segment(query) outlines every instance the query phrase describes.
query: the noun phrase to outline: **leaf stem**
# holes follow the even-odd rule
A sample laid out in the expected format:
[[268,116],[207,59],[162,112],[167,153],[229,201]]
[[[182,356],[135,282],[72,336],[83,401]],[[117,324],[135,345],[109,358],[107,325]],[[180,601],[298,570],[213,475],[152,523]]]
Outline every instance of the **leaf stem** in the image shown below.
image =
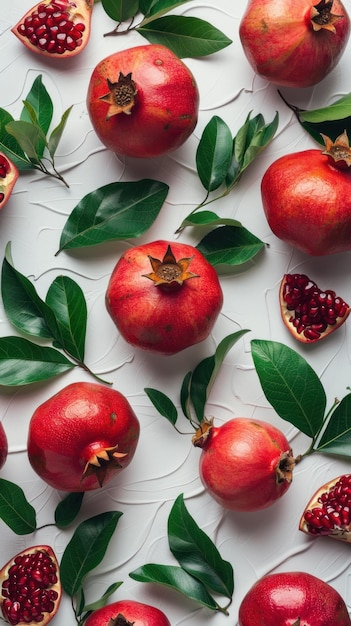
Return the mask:
[[71,355],[68,351],[63,348],[62,347],[63,352],[78,366],[95,378],[98,381],[104,384],[111,386],[113,385],[113,381],[108,381],[102,378],[93,372],[85,363],[85,362],[78,359]]
[[119,29],[122,23],[123,22],[118,22],[116,26],[113,30],[103,34],[104,37],[123,35],[127,34],[131,31],[137,29],[138,25],[133,26],[135,17],[134,15],[131,19],[129,24],[122,30]]

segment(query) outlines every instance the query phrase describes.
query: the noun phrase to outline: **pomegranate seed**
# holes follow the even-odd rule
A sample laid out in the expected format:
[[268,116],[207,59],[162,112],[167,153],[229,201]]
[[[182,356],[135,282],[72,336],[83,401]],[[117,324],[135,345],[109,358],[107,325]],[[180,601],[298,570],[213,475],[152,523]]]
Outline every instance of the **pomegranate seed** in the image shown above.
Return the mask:
[[308,532],[315,534],[329,534],[325,531],[333,531],[348,528],[351,522],[351,475],[349,474],[341,477],[330,489],[319,496],[318,499],[319,505],[305,511],[304,518],[308,528]]

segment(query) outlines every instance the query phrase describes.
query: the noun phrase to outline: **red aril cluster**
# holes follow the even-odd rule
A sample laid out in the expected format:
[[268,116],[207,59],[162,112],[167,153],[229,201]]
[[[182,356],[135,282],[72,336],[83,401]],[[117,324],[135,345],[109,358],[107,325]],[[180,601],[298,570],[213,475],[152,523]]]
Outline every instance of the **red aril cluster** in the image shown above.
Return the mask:
[[312,497],[306,506],[300,520],[299,529],[304,532],[315,537],[322,536],[328,536],[343,541],[351,543],[351,474],[346,474],[333,479],[319,488]]
[[4,153],[0,152],[0,210],[4,207],[9,199],[19,175],[18,169],[12,162]]

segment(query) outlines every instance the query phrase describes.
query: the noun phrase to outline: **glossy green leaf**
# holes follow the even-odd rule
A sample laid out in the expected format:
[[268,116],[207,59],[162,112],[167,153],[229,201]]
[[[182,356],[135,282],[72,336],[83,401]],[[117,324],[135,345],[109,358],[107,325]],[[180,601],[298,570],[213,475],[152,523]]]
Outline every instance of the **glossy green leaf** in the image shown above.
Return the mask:
[[[279,115],[277,111],[272,122],[266,124],[263,117],[260,113],[251,119],[251,113],[249,113],[245,122],[236,135],[234,139],[234,144],[233,155],[235,164],[234,171],[237,169],[237,164],[239,164],[240,175],[247,168],[258,155],[270,142],[273,138],[278,127],[279,119]],[[233,182],[231,179],[229,170],[228,179],[228,183]]]
[[351,117],[351,92],[338,99],[328,106],[312,110],[301,110],[299,114],[302,120],[317,123],[328,121],[336,121],[345,119]]
[[118,22],[122,22],[131,18],[135,16],[138,11],[139,5],[139,0],[101,0],[101,3],[106,14],[113,20]]
[[53,158],[56,152],[58,145],[60,141],[67,122],[69,116],[72,109],[71,105],[62,115],[59,124],[54,128],[49,137],[48,142],[48,150],[51,157]]
[[46,338],[53,338],[56,327],[54,315],[48,305],[39,297],[33,284],[30,280],[14,268],[11,253],[10,244],[7,244],[4,258],[2,266],[1,281],[1,293],[5,312],[9,320],[16,328],[29,335]]
[[155,564],[147,564],[128,574],[134,581],[159,584],[173,589],[183,594],[187,597],[203,605],[212,610],[217,610],[218,605],[208,592],[203,584],[185,571],[184,569],[178,566]]
[[62,556],[60,568],[62,586],[65,592],[72,598],[77,594],[88,574],[99,565],[105,555],[109,543],[115,531],[117,524],[122,513],[117,511],[109,511],[99,514],[86,520],[79,524],[67,545]]
[[219,116],[213,116],[206,126],[203,132],[198,145],[196,153],[196,161],[197,171],[201,182],[207,191],[212,191],[218,188],[225,180],[232,157],[233,141],[231,131],[227,124]]
[[176,500],[173,506],[168,519],[168,537],[170,550],[182,568],[204,584],[206,588],[218,594],[231,598],[234,591],[234,578],[232,565],[222,558],[218,549],[206,533],[199,527],[194,519],[189,513],[185,505],[182,493]]
[[186,58],[207,56],[216,52],[230,45],[233,42],[219,30],[207,22],[199,18],[187,16],[174,15],[159,18],[147,23],[145,26],[140,26],[136,30],[151,43],[163,44],[173,51],[180,58]]
[[55,314],[58,332],[55,336],[56,341],[66,352],[79,361],[84,361],[87,315],[87,307],[85,298],[82,290],[78,284],[70,278],[66,276],[58,276],[49,287],[46,298],[46,303]]
[[212,230],[197,244],[197,248],[214,267],[226,265],[231,266],[236,266],[241,265],[249,261],[263,249],[265,244],[259,239],[242,226],[222,226]]
[[253,339],[251,343],[252,357],[263,392],[269,402],[281,418],[291,423],[302,432],[313,438],[319,431],[323,422],[326,403],[326,397],[324,389],[320,380],[315,372],[303,357],[295,351],[282,343],[271,341]]
[[33,533],[37,529],[36,518],[36,512],[32,505],[28,502],[22,489],[14,483],[0,477],[0,517],[9,528],[18,535],[24,535]]
[[43,133],[43,135],[38,143],[37,150],[38,157],[42,157],[46,146],[46,142],[43,138],[48,132],[53,116],[53,104],[51,98],[42,82],[42,75],[38,75],[35,80],[24,102],[24,106],[20,116],[20,120],[33,123],[39,126]]
[[171,399],[167,397],[164,393],[155,389],[149,388],[145,388],[144,390],[146,394],[159,413],[174,425],[175,425],[178,417],[177,409]]
[[146,16],[160,17],[171,10],[186,3],[191,0],[140,0],[140,11]]
[[326,454],[339,455],[347,457],[351,457],[351,394],[349,393],[338,403],[328,419],[327,425],[323,432],[323,434],[315,449]]
[[191,422],[191,408],[190,391],[190,387],[192,375],[192,371],[189,371],[185,376],[182,382],[180,394],[180,402],[183,413],[186,418]]
[[180,228],[188,226],[206,226],[210,225],[215,226],[226,225],[230,226],[241,227],[241,223],[239,221],[229,218],[223,218],[219,217],[215,212],[204,210],[189,214],[183,221]]
[[60,250],[88,246],[93,246],[112,240],[138,237],[150,227],[156,218],[166,198],[169,189],[166,184],[153,180],[145,179],[140,181],[130,182],[117,182],[106,185],[86,195],[72,211],[62,231],[60,242]]
[[244,329],[227,336],[219,343],[213,355],[202,360],[195,368],[192,374],[189,389],[189,395],[197,417],[201,424],[205,416],[205,408],[210,392],[223,362],[227,354],[240,338],[250,330]]
[[84,496],[84,492],[80,492],[74,493],[72,492],[65,496],[59,503],[56,507],[55,512],[55,524],[60,528],[64,528],[70,525],[74,520],[80,511]]
[[6,128],[7,132],[13,136],[30,161],[34,164],[38,164],[40,160],[39,152],[41,143],[46,141],[45,136],[41,129],[29,122],[17,120],[7,123]]
[[0,337],[0,385],[7,386],[18,386],[47,380],[71,369],[76,366],[58,351],[49,347],[43,347],[35,344],[24,338],[12,336]]

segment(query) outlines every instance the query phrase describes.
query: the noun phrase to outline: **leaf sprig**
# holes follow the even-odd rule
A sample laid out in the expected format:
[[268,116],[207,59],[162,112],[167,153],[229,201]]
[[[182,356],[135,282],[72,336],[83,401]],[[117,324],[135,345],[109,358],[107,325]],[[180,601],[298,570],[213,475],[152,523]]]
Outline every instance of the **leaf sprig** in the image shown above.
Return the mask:
[[84,361],[87,315],[87,307],[84,295],[79,285],[68,276],[58,276],[49,287],[45,301],[40,298],[32,282],[15,268],[12,260],[10,242],[6,246],[1,275],[1,291],[5,313],[13,326],[23,333],[41,339],[52,341],[53,347],[37,344],[24,337],[18,336],[0,337],[0,385],[9,386],[18,386],[46,380],[78,366],[100,381],[109,384],[91,371]]
[[[179,58],[190,57],[198,57],[210,55],[230,45],[232,41],[223,33],[205,20],[195,17],[165,14],[190,0],[130,0],[126,2],[122,0],[100,0],[104,10],[112,20],[117,22],[116,27],[105,36],[125,34],[133,30],[136,31],[151,43],[163,44],[173,51]],[[139,22],[135,23],[135,19],[140,16]],[[127,23],[126,27],[122,28]]]
[[0,148],[12,161],[20,171],[34,169],[59,180],[67,187],[69,186],[63,177],[57,170],[55,164],[55,155],[69,116],[72,106],[67,109],[62,115],[59,124],[49,133],[50,128],[53,117],[53,102],[42,81],[42,74],[35,79],[29,92],[23,103],[23,107],[19,120],[15,120],[5,109],[0,108]]
[[[176,590],[191,599],[212,610],[221,612],[228,615],[228,608],[231,603],[234,590],[234,575],[232,565],[221,557],[220,553],[214,543],[198,525],[185,506],[183,493],[175,501],[169,514],[167,531],[169,548],[179,565],[147,564],[139,567],[128,575],[133,579],[140,582],[157,583]],[[229,601],[225,607],[220,606],[211,594],[213,593],[226,597]]]

